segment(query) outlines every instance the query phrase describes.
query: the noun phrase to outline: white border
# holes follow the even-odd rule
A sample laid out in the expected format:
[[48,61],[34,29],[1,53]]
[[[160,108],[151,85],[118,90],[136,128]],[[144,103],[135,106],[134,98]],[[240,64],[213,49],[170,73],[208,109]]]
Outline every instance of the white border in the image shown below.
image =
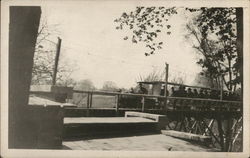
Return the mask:
[[[249,0],[210,0],[205,1],[193,0],[186,1],[182,0],[164,0],[166,1],[160,0],[155,1],[149,0],[140,1],[130,0],[101,0],[89,1],[89,3],[95,3],[112,2],[114,5],[128,2],[133,3],[136,5],[152,6],[152,5],[156,6],[161,5],[173,6],[198,7],[202,6],[207,7],[244,7],[244,54],[244,126],[243,125],[244,138],[243,153],[226,153],[220,152],[216,153],[208,152],[187,152],[149,151],[81,151],[59,150],[28,150],[8,149],[8,79],[8,23],[9,12],[8,7],[11,5],[27,6],[42,5],[52,5],[58,7],[62,4],[62,1],[57,0],[51,1],[46,0],[42,1],[38,0],[24,0],[20,1],[16,0],[5,0],[1,2],[1,156],[6,157],[76,157],[151,157],[184,157],[182,158],[192,157],[250,157],[249,151],[250,147],[249,140],[249,126],[250,122],[249,115],[250,111],[249,104],[250,77],[249,68],[250,66],[249,61],[250,57],[249,48],[249,30],[250,26],[249,19]],[[72,4],[80,3],[83,1],[77,0],[64,0],[64,5],[65,3]]]

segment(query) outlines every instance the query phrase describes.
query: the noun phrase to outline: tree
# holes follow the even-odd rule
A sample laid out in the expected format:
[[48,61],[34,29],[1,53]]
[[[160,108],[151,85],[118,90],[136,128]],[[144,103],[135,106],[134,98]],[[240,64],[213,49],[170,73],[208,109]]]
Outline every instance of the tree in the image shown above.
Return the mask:
[[[242,82],[240,72],[240,66],[243,60],[239,60],[239,52],[237,55],[236,43],[237,39],[236,32],[236,8],[206,8],[178,8],[179,9],[184,9],[188,12],[193,12],[198,13],[191,23],[193,25],[187,24],[187,29],[189,30],[189,34],[199,43],[193,46],[196,50],[202,54],[203,56],[197,63],[202,66],[203,70],[202,74],[214,80],[219,84],[221,76],[228,90],[234,91],[239,83]],[[166,34],[171,34],[169,30],[171,26],[168,22],[168,18],[172,15],[177,13],[177,8],[153,7],[136,7],[135,11],[128,13],[123,13],[120,18],[119,18],[114,21],[120,25],[115,28],[121,30],[127,28],[133,31],[131,39],[133,43],[143,42],[150,51],[145,53],[146,56],[154,54],[157,49],[161,49],[164,43],[156,38],[164,31],[167,30]],[[128,39],[127,35],[124,40]]]
[[217,83],[209,78],[205,76],[200,74],[199,72],[195,77],[195,80],[193,82],[194,85],[204,87],[209,87],[219,89],[220,87],[220,85],[217,85]]
[[61,79],[63,80],[56,84],[58,85],[70,87],[74,87],[78,84],[77,83],[73,78],[69,77],[66,79]]
[[[243,89],[242,77],[243,73],[242,70],[243,66],[242,61],[242,35],[243,29],[238,25],[242,25],[242,14],[240,13],[243,9],[235,8],[199,8],[200,14],[197,19],[195,19],[197,25],[196,26],[200,32],[200,39],[197,35],[194,30],[190,29],[192,35],[194,35],[197,40],[199,45],[196,49],[203,55],[203,59],[198,62],[205,70],[205,74],[209,74],[211,76],[217,77],[221,76],[225,85],[229,91],[236,91],[237,84],[240,84]],[[223,132],[222,126],[218,125],[219,129],[219,133],[222,151],[228,151],[232,150],[231,145],[232,130],[233,120],[229,118],[222,124],[226,125],[224,131],[226,132]],[[222,118],[217,116],[217,123],[220,124],[222,123]],[[224,142],[224,137],[226,141]],[[211,38],[214,36],[215,38]]]
[[[168,22],[168,18],[173,14],[177,14],[176,8],[154,7],[136,7],[135,11],[131,11],[130,13],[123,12],[120,18],[115,19],[115,22],[119,24],[118,25],[115,29],[122,30],[127,28],[131,30],[133,34],[131,38],[133,44],[134,43],[143,42],[148,49],[150,49],[144,54],[147,56],[151,54],[154,54],[157,49],[161,49],[163,44],[163,42],[162,41],[158,41],[157,38],[158,37],[160,33],[162,33],[165,28],[166,30],[166,34],[170,35],[171,34],[170,30],[171,26]],[[126,40],[130,37],[126,36],[123,40]]]
[[244,89],[243,84],[243,8],[236,8],[236,15],[237,31],[237,50],[238,58],[237,62],[239,63],[238,66],[239,66],[240,76],[239,78],[241,86],[241,93],[243,96],[243,87]]
[[[32,72],[32,84],[52,84],[53,70],[56,51],[56,43],[50,40],[53,36],[58,35],[58,31],[56,31],[56,25],[51,25],[50,27],[47,23],[46,18],[45,20],[43,19],[39,28],[37,40],[35,50],[34,58],[34,62]],[[57,78],[57,82],[59,85],[63,85],[65,86],[70,85],[74,85],[71,78],[70,77],[72,73],[75,69],[75,65],[63,59],[63,56],[61,56],[58,68]]]
[[197,42],[193,46],[202,56],[197,63],[202,66],[203,70],[202,74],[216,81],[219,86],[221,77],[226,87],[229,91],[235,91],[237,86],[240,82],[239,59],[238,57],[236,43],[237,43],[236,28],[236,8],[201,8],[199,9],[186,9],[192,12],[201,12],[198,16],[193,19],[191,23],[187,24],[187,29],[189,32],[189,36]]
[[115,82],[111,81],[105,81],[103,84],[102,90],[107,91],[117,91],[118,89],[118,88]]
[[173,77],[170,73],[169,77],[170,81],[168,82],[179,84],[184,84],[185,83],[186,75],[185,74],[180,76],[181,75],[176,76],[178,75],[173,75]]
[[84,79],[86,80],[81,80],[78,82],[76,84],[74,88],[74,89],[79,90],[87,90],[85,91],[94,90],[96,89],[92,81],[88,79]]
[[153,71],[148,74],[144,76],[140,75],[139,76],[137,80],[138,81],[152,82],[155,81],[163,81],[165,76],[165,72],[161,72],[156,70],[158,69],[153,69]]

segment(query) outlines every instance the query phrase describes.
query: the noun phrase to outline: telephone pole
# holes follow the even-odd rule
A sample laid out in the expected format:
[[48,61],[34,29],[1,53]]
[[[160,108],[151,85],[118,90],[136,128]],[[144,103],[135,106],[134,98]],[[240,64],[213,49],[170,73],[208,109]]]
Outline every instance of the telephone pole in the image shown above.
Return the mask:
[[55,63],[53,71],[53,76],[52,85],[55,85],[56,83],[56,78],[58,66],[59,59],[61,47],[61,43],[62,39],[58,37],[58,41],[56,49]]

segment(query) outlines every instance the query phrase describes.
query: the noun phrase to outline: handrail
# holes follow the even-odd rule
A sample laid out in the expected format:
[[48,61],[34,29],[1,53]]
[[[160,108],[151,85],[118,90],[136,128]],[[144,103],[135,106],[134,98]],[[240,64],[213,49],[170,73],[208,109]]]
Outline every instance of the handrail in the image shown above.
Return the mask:
[[[183,86],[193,88],[207,89],[210,90],[221,90],[218,88],[213,88],[198,86],[193,86],[182,84],[175,83],[171,82],[167,82],[167,84],[167,85],[178,86]],[[161,84],[165,84],[166,82],[164,81],[154,81],[150,82],[149,80],[149,82],[145,81],[140,81],[137,83],[150,84],[154,84],[158,83]]]
[[165,97],[166,96],[153,95],[141,94],[125,93],[115,92],[99,91],[91,91],[77,90],[73,90],[73,92],[78,93],[90,93],[100,95],[112,95],[114,96],[119,95],[134,96],[143,97],[147,97],[151,98],[150,97],[166,99],[174,99],[189,100],[206,101],[220,102],[227,103],[237,103],[239,104],[243,102],[241,101],[234,101],[224,100],[214,99],[200,98],[196,98],[180,97],[173,97],[169,96]]
[[[73,90],[73,93],[86,93],[87,95],[87,110],[88,108],[87,116],[89,113],[89,109],[92,109],[93,95],[107,95],[116,97],[116,100],[114,110],[115,108],[118,116],[119,114],[119,108],[121,108],[121,96],[133,96],[141,98],[141,106],[140,108],[142,112],[145,111],[146,107],[146,98],[153,98],[162,99],[161,101],[167,102],[168,101],[169,101],[166,106],[165,104],[163,108],[164,109],[167,107],[172,107],[175,109],[181,107],[185,108],[186,103],[188,107],[191,102],[188,101],[199,101],[197,102],[193,102],[193,107],[197,107],[200,108],[200,106],[204,107],[206,110],[206,107],[211,107],[211,105],[215,107],[217,107],[221,105],[221,108],[225,108],[222,106],[228,105],[227,107],[229,108],[237,106],[237,110],[238,108],[242,109],[242,106],[239,105],[242,104],[242,101],[234,101],[222,100],[214,99],[198,98],[178,97],[165,96],[153,95],[141,94],[125,93],[117,92],[97,91],[91,91],[77,90]],[[38,92],[40,91],[30,91],[30,94],[42,94]],[[42,92],[43,95],[50,94],[52,93],[50,92]]]

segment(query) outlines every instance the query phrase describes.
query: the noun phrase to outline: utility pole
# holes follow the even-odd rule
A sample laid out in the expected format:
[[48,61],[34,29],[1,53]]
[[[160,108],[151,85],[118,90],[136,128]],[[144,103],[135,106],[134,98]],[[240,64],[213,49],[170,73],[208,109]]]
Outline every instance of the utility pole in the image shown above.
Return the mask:
[[168,90],[167,92],[168,80],[168,76],[169,68],[169,64],[165,63],[166,67],[165,68],[166,73],[165,76],[166,74],[165,79],[165,94],[164,92],[165,96],[165,101],[164,104],[165,102],[165,107],[166,109],[167,101],[167,94]]
[[58,37],[58,41],[56,49],[55,63],[53,72],[53,76],[52,85],[55,85],[56,83],[56,78],[58,66],[59,59],[61,47],[61,40],[62,42],[61,38]]

